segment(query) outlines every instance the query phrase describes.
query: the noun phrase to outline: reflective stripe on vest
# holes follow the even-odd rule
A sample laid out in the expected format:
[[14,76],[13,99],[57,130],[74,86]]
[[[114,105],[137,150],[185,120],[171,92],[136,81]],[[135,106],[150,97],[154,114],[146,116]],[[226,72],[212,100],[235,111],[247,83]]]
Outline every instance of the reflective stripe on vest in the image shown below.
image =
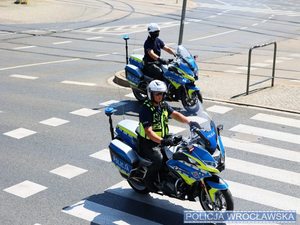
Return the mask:
[[[168,112],[166,108],[164,106],[162,109],[161,116],[160,113],[156,111],[155,107],[147,100],[144,102],[144,106],[145,105],[152,111],[153,115],[152,125],[152,129],[158,136],[163,138],[164,137],[168,134],[169,131],[168,126]],[[139,125],[138,132],[141,137],[148,139],[151,139],[146,135],[144,127],[142,123],[139,123]]]

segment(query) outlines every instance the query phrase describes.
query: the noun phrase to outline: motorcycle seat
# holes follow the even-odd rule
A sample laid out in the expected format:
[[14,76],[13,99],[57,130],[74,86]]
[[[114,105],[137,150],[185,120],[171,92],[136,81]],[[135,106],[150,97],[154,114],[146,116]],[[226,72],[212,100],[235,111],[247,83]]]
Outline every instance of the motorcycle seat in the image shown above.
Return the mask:
[[146,166],[147,167],[151,165],[152,163],[152,162],[144,158],[143,158],[137,154],[139,161],[139,165],[142,166]]

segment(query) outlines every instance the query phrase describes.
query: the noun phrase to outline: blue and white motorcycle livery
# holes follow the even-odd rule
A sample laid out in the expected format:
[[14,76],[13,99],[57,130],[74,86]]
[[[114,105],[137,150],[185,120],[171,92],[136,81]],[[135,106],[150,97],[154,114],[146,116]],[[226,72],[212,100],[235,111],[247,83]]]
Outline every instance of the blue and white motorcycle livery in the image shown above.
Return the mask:
[[[225,167],[225,153],[220,134],[223,125],[216,127],[214,123],[206,113],[200,109],[196,116],[191,119],[197,122],[199,126],[190,128],[190,136],[186,138],[179,136],[172,136],[177,146],[165,146],[160,148],[164,156],[164,165],[157,177],[156,182],[158,189],[157,194],[165,195],[182,200],[194,201],[198,198],[201,205],[204,210],[233,210],[234,206],[232,196],[228,188],[228,184],[218,175]],[[112,140],[109,145],[109,148],[112,161],[119,171],[122,177],[126,179],[131,187],[137,192],[143,194],[150,193],[144,183],[144,178],[151,162],[146,159],[138,155],[137,136],[136,130],[138,126],[138,122],[130,119],[125,119],[119,122],[114,130],[111,117],[115,110],[112,108],[106,108],[105,112],[109,119]]]
[[[175,59],[170,61],[168,65],[162,65],[164,79],[168,88],[166,99],[170,101],[177,101],[181,100],[184,108],[189,112],[193,113],[199,111],[199,104],[202,103],[202,96],[199,87],[195,86],[195,82],[198,78],[198,67],[196,63],[194,58],[187,49],[182,46],[177,46],[177,55]],[[134,95],[138,101],[144,101],[146,98],[146,88],[152,79],[152,78],[148,76],[143,73],[143,55],[134,54],[129,57],[129,64],[126,65],[125,70],[126,78],[130,85],[132,89]]]

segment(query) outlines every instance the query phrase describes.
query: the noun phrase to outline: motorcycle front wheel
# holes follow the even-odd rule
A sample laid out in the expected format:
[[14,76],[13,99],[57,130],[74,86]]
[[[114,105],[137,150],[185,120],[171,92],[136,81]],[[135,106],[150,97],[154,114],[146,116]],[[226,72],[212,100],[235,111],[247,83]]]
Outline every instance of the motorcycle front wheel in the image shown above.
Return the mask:
[[199,104],[200,104],[199,102],[203,103],[202,102],[202,96],[200,92],[194,91],[191,97],[184,92],[183,93],[181,97],[181,101],[184,108],[190,113],[194,113],[198,111],[200,107]]
[[127,180],[129,184],[132,188],[135,191],[141,194],[148,194],[149,192],[149,191],[146,186],[142,183],[137,181],[129,180]]
[[211,197],[207,196],[206,191],[203,189],[202,188],[199,194],[199,200],[203,209],[206,211],[218,211],[233,210],[234,208],[233,200],[232,195],[229,189],[225,190],[218,190],[215,194],[215,203],[213,204],[211,203],[210,198]]
[[133,94],[138,101],[141,102],[145,101],[147,99],[147,95],[141,91],[137,89],[133,88],[132,89]]

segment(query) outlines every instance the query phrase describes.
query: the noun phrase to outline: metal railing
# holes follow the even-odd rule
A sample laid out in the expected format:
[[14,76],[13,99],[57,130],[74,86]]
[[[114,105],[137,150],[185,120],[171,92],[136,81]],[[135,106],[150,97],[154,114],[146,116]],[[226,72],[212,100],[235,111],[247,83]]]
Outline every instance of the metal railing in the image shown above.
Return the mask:
[[[248,65],[247,80],[246,95],[250,94],[249,93],[249,87],[252,86],[265,82],[269,80],[273,80],[271,82],[271,87],[273,87],[274,86],[275,74],[276,55],[277,49],[277,43],[275,42],[272,42],[261,45],[258,45],[254,46],[249,49],[248,58]],[[258,48],[264,47],[267,46],[274,44],[273,61],[272,76],[267,78],[267,79],[254,83],[250,85],[250,76],[251,62],[252,50]]]

